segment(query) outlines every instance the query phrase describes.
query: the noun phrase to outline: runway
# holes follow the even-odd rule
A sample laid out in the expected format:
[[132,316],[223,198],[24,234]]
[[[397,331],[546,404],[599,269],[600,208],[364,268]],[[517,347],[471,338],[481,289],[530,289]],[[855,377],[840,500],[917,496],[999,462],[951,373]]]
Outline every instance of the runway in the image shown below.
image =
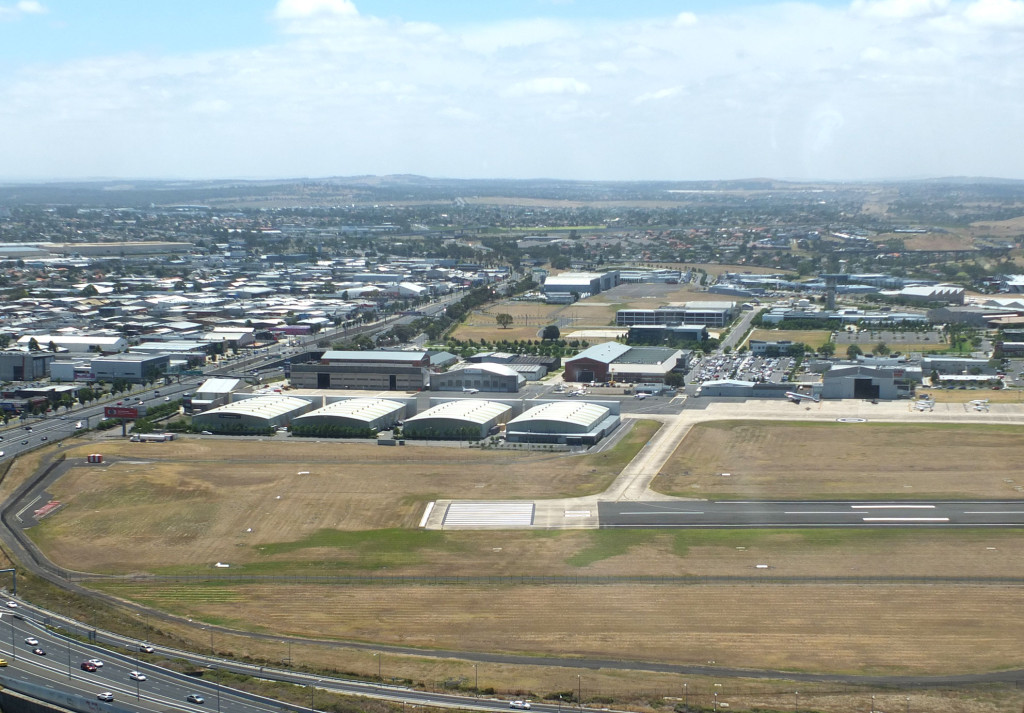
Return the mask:
[[599,527],[604,528],[690,528],[694,529],[733,528],[799,528],[822,527],[836,528],[899,527],[1024,527],[1024,500],[943,501],[684,501],[599,502]]

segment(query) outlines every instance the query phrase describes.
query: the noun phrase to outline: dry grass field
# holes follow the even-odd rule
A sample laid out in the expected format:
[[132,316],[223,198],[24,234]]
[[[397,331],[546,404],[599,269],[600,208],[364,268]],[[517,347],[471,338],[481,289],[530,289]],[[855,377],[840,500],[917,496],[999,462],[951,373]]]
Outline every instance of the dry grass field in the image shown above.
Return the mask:
[[[309,558],[337,559],[344,566],[352,549],[360,556],[381,557],[415,557],[420,544],[407,542],[408,536],[432,537],[415,529],[426,503],[439,498],[507,499],[579,495],[601,492],[658,428],[656,422],[639,423],[615,448],[589,456],[412,445],[387,449],[367,444],[219,439],[186,439],[164,444],[105,443],[102,450],[109,464],[98,467],[84,463],[86,454],[96,450],[95,444],[79,447],[68,454],[79,463],[49,490],[65,506],[31,532],[54,560],[67,567],[102,572],[171,571],[225,561],[239,565],[270,561],[287,562],[295,558],[290,550],[305,550]],[[383,553],[368,546],[371,534],[346,538],[342,533],[363,533],[383,530]],[[276,545],[274,554],[259,549]]]
[[698,665],[712,660],[720,666],[866,673],[977,672],[1024,665],[1019,643],[1024,635],[1024,616],[1017,587],[980,587],[967,590],[933,586],[882,586],[818,585],[780,586],[562,585],[534,586],[467,585],[452,587],[394,585],[390,587],[275,585],[160,586],[110,583],[102,588],[187,617],[234,628],[252,628],[299,636],[315,636],[437,649],[625,658]]
[[830,341],[832,333],[828,330],[787,330],[753,329],[747,340],[779,341],[788,340],[795,343],[801,342],[815,349]]
[[725,421],[695,425],[652,485],[661,492],[690,496],[720,498],[850,498],[937,497],[1018,498],[1024,495],[1013,488],[1024,483],[1018,467],[1024,448],[1019,426],[936,424],[804,423]]

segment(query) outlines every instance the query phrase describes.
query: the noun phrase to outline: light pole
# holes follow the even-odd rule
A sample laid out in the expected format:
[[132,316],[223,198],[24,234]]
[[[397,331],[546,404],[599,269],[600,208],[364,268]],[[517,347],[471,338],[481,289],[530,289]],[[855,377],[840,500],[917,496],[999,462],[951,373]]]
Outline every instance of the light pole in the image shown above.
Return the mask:
[[582,678],[581,674],[577,674],[578,682],[578,696],[577,694],[579,708],[582,709]]
[[136,665],[135,670],[136,674],[137,674],[135,678],[136,682],[137,694],[137,700],[140,700],[140,683],[138,673],[139,675],[139,668],[138,664],[139,658],[139,650],[140,646],[136,646],[135,653],[135,661]]
[[871,713],[875,713],[876,708],[875,707],[875,695],[871,695]]
[[684,682],[683,686],[684,688],[684,708],[688,710],[688,683]]
[[380,653],[374,653],[373,656],[377,659],[378,667],[378,672],[377,676],[379,684],[382,686],[383,681],[381,673],[381,659],[382,657]]
[[908,695],[906,698],[906,713],[910,713],[910,698]]
[[315,688],[316,684],[320,683],[322,679],[318,679],[314,682],[309,684],[310,690],[310,713],[314,713],[314,702]]
[[473,664],[474,671],[475,677],[474,689],[477,694],[479,693],[478,664]]
[[799,705],[799,692],[795,690],[794,695],[795,695],[794,712],[798,711]]
[[718,692],[714,692],[713,710],[716,711],[718,710]]

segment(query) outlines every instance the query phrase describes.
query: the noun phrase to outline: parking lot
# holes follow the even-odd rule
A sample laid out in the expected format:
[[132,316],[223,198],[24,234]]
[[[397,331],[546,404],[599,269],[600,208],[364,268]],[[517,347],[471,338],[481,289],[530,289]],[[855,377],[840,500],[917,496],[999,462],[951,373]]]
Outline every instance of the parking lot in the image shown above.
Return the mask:
[[696,363],[686,381],[691,384],[698,384],[707,381],[726,379],[735,379],[747,381],[780,383],[788,380],[788,373],[793,365],[793,359],[789,357],[766,357],[735,354],[737,355],[711,355]]

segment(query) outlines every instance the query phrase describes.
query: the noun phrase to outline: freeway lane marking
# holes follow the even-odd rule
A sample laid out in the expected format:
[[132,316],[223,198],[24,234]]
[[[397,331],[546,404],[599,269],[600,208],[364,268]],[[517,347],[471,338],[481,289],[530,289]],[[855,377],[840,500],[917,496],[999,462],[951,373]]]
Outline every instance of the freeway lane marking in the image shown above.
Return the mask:
[[632,516],[649,516],[676,515],[701,515],[706,514],[702,511],[679,511],[665,510],[663,511],[647,511],[621,512],[617,514],[623,516],[629,515]]
[[936,505],[852,505],[849,507],[856,509],[934,509]]
[[964,514],[1024,514],[1024,511],[964,511],[963,515]]
[[865,517],[861,519],[866,522],[948,522],[949,518],[942,517],[930,518],[922,517],[916,518],[906,517],[902,518],[898,517]]
[[858,515],[861,513],[845,511],[784,511],[783,514],[788,515]]

